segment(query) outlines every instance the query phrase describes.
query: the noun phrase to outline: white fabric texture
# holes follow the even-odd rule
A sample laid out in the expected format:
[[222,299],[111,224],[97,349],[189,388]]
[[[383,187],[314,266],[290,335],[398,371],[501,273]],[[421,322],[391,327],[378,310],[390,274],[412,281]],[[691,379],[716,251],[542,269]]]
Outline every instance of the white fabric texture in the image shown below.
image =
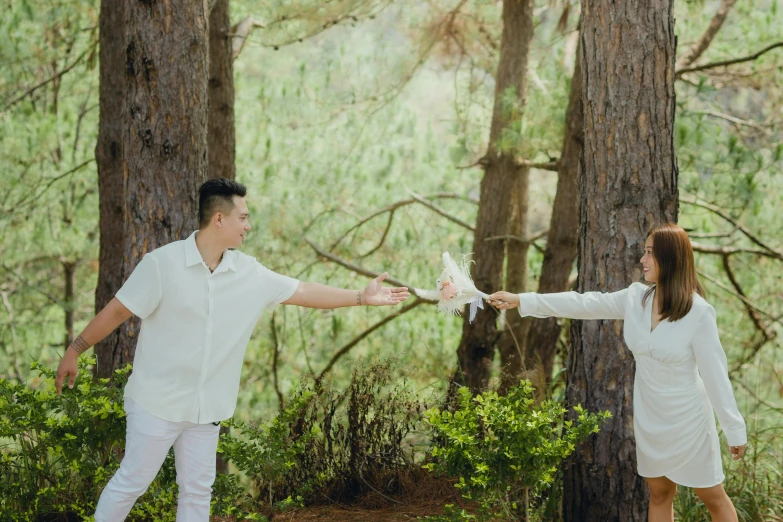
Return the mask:
[[523,316],[583,319],[623,319],[624,339],[636,362],[633,398],[638,473],[645,477],[667,477],[679,484],[691,487],[710,487],[721,483],[724,478],[713,409],[730,446],[739,446],[747,443],[745,421],[738,410],[728,373],[727,359],[719,338],[714,308],[698,295],[694,295],[693,306],[686,316],[674,322],[663,319],[651,333],[653,294],[643,306],[642,299],[649,287],[636,282],[628,288],[614,293],[589,292],[582,294],[571,292],[550,294],[520,293],[519,314]]
[[120,467],[104,489],[99,500],[95,514],[95,522],[122,522],[126,518],[137,498],[145,492],[157,474],[170,448],[174,445],[175,463],[179,493],[176,522],[209,522],[212,485],[215,479],[216,465],[215,457],[219,436],[219,426],[212,424],[196,424],[188,422],[171,422],[156,417],[143,409],[131,399],[125,399],[127,426],[125,453]]
[[299,281],[273,272],[249,256],[237,251],[227,250],[214,273],[210,272],[196,245],[195,232],[185,240],[174,242],[146,254],[115,297],[142,320],[131,376],[124,392],[147,411],[159,418],[175,422],[184,421],[200,424],[224,420],[232,416],[235,408],[245,350],[255,325],[263,311],[287,300],[296,291]]

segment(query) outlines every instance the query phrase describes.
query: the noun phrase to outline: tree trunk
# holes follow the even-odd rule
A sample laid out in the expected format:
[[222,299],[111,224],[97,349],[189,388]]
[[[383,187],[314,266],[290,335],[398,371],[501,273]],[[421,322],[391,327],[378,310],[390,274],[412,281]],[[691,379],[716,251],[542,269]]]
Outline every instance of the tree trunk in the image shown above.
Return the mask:
[[[130,274],[144,254],[170,242],[186,238],[197,226],[198,187],[207,179],[208,23],[207,3],[182,0],[172,0],[168,2],[128,2],[125,6],[125,64],[122,144],[125,151],[126,177],[125,237],[122,274]],[[113,361],[115,366],[132,361],[140,322],[135,318],[122,325],[120,339]]]
[[[496,78],[495,99],[485,174],[481,183],[480,201],[474,240],[474,262],[471,272],[476,286],[485,291],[494,291],[501,288],[504,258],[504,242],[499,240],[487,241],[488,237],[507,234],[511,207],[510,196],[515,178],[519,173],[514,152],[499,150],[498,143],[502,132],[512,120],[512,114],[503,105],[503,98],[511,90],[522,106],[526,95],[526,79],[530,39],[532,35],[532,0],[506,0],[503,5],[503,31],[499,63]],[[465,316],[461,341],[458,350],[458,368],[454,379],[454,383],[468,385],[474,392],[487,389],[498,335],[495,310],[486,310],[479,313],[471,325]]]
[[[208,179],[221,178],[235,179],[235,131],[234,108],[234,88],[230,31],[229,0],[217,0],[211,10],[209,20],[209,73],[208,94],[209,98],[208,131]],[[216,458],[216,471],[225,475],[228,471],[228,463],[217,453]],[[229,433],[229,427],[221,426],[220,434]]]
[[[584,116],[584,143],[580,181],[580,204],[577,291],[618,291],[641,277],[639,261],[648,229],[657,222],[677,220],[677,168],[673,143],[675,106],[674,71],[676,41],[671,0],[630,0],[626,2],[592,2],[582,1],[582,27],[581,31]],[[574,321],[571,330],[572,347],[569,354],[567,402],[570,407],[581,403],[588,411],[610,410],[613,416],[575,452],[565,467],[564,512],[566,521],[646,521],[648,494],[643,479],[636,474],[635,446],[632,429],[634,361],[622,342],[622,321]]]
[[[522,165],[513,181],[511,210],[512,218],[508,234],[525,240],[508,239],[506,247],[507,256],[505,290],[516,293],[525,292],[528,269],[528,252],[530,244],[527,240],[528,234],[528,205],[529,168]],[[501,381],[499,391],[502,395],[511,387],[519,384],[520,379],[527,377],[524,373],[524,343],[530,324],[530,320],[523,320],[518,313],[506,313],[506,325],[497,344],[500,357]]]
[[[122,133],[122,113],[117,109],[123,107],[124,93],[124,73],[125,69],[123,47],[124,26],[123,21],[123,3],[112,0],[103,0],[101,4],[99,60],[100,80],[99,95],[99,133],[95,151],[98,174],[99,202],[99,271],[95,299],[96,314],[105,307],[119,289],[125,278],[122,268],[122,255],[125,229],[124,220],[124,171]],[[111,376],[115,366],[114,360],[120,341],[120,332],[118,328],[94,347],[97,361],[94,371],[98,377],[106,378]]]
[[209,83],[208,94],[209,98],[208,131],[208,179],[221,177],[235,179],[235,132],[234,109],[234,90],[229,16],[229,0],[217,0],[210,14],[209,23]]
[[[570,90],[562,151],[558,165],[558,181],[538,288],[539,293],[563,292],[567,290],[568,282],[577,252],[578,208],[577,202],[579,195],[577,183],[580,157],[583,143],[582,79],[580,49],[578,48]],[[537,390],[537,395],[542,398],[551,381],[557,345],[563,324],[555,318],[531,320],[524,344],[525,350],[525,366],[528,371],[534,370],[537,375],[536,382],[541,389]]]
[[65,323],[64,351],[68,348],[74,339],[74,316],[75,300],[74,295],[76,262],[62,260],[64,281],[65,283],[64,289]]

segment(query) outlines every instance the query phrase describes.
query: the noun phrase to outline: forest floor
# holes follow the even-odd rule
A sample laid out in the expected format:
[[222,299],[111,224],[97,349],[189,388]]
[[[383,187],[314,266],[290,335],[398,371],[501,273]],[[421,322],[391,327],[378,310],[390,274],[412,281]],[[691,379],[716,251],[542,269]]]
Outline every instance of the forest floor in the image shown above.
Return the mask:
[[[453,486],[453,481],[441,478],[427,478],[415,484],[410,485],[399,495],[387,496],[372,492],[348,504],[336,502],[312,505],[274,514],[273,522],[405,522],[416,521],[419,516],[443,515],[445,504],[453,504],[470,509],[470,507]],[[230,518],[213,517],[210,522],[236,522]]]

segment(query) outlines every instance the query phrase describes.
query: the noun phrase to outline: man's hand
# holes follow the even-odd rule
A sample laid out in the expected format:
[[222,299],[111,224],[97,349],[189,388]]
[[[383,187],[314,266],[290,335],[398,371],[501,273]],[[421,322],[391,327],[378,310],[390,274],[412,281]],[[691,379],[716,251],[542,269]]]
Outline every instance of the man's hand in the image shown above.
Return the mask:
[[380,283],[388,277],[388,273],[384,273],[371,281],[365,289],[361,293],[360,298],[360,304],[371,306],[396,305],[406,300],[410,295],[406,287],[397,287],[391,288],[382,286]]
[[62,386],[66,378],[68,378],[68,387],[72,389],[73,388],[78,371],[78,355],[74,349],[71,348],[67,349],[60,362],[57,369],[55,382],[58,395],[61,395],[62,391]]
[[487,300],[489,304],[500,310],[504,310],[514,308],[520,305],[519,295],[503,291],[492,293]]

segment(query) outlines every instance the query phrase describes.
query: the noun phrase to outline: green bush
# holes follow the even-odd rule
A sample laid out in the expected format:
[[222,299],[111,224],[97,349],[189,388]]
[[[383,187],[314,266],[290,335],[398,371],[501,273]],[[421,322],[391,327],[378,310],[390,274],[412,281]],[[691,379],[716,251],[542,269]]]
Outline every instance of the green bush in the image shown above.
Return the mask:
[[[122,386],[126,381],[131,367],[117,370],[112,381],[105,379],[93,379],[90,367],[96,360],[85,357],[80,362],[80,372],[73,389],[64,388],[62,396],[56,395],[53,370],[33,363],[33,369],[38,375],[36,387],[0,378],[0,520],[34,521],[58,515],[91,519],[101,491],[119,466],[123,452],[125,436],[125,417]],[[148,491],[139,499],[129,517],[128,521],[175,521],[177,490],[173,457],[170,453]],[[244,500],[234,478],[222,476],[216,481],[212,512],[222,516],[234,516],[238,519],[258,520],[259,516],[241,510]]]
[[[536,405],[533,395],[533,388],[528,381],[523,381],[520,385],[509,390],[505,397],[493,392],[473,397],[468,388],[459,389],[458,408],[453,413],[435,408],[427,411],[425,415],[434,432],[433,461],[425,465],[427,469],[444,473],[457,478],[456,488],[460,489],[465,498],[477,501],[480,508],[479,519],[498,517],[513,520],[531,520],[537,515],[529,510],[531,506],[540,506],[541,495],[554,483],[560,462],[575,451],[576,446],[589,435],[598,431],[601,422],[610,416],[609,411],[595,414],[584,411],[580,406],[575,407],[576,421],[564,420],[566,409],[559,403],[550,400]],[[452,509],[443,520],[465,518],[456,510]]]
[[[35,520],[37,516],[58,513],[72,513],[81,516],[91,515],[101,490],[119,465],[121,445],[125,435],[124,415],[121,390],[104,379],[94,381],[87,366],[91,361],[85,359],[73,390],[66,389],[59,397],[53,385],[54,371],[33,363],[33,368],[43,380],[37,388],[6,380],[0,380],[0,439],[2,446],[0,457],[0,520]],[[124,382],[129,370],[118,370],[116,377],[118,383]]]
[[258,501],[265,503],[267,508],[329,498],[333,500],[350,501],[358,495],[372,490],[384,494],[399,492],[400,475],[414,469],[412,449],[405,444],[406,438],[421,420],[422,404],[413,398],[404,381],[395,385],[391,361],[355,368],[349,387],[341,391],[334,390],[329,383],[305,378],[292,394],[286,406],[276,418],[267,423],[255,425],[233,422],[231,433],[222,436],[218,451],[250,480]]

